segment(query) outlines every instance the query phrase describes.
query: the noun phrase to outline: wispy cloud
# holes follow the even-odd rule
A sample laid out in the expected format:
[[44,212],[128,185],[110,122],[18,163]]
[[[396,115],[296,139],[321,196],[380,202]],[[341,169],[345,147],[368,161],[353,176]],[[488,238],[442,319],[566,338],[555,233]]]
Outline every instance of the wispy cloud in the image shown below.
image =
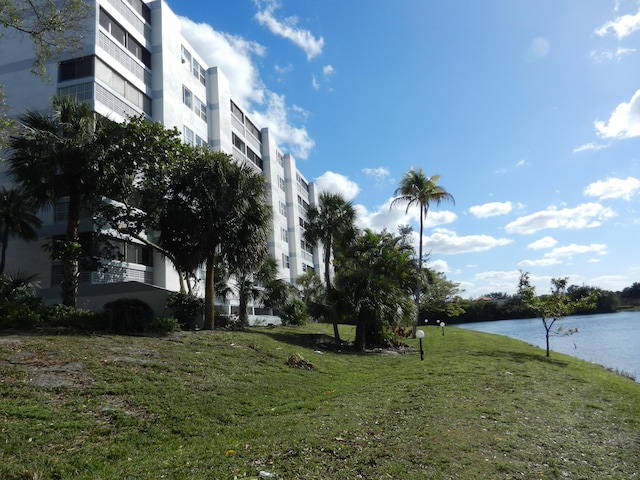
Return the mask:
[[640,180],[630,176],[625,179],[615,178],[608,178],[605,180],[599,180],[587,186],[584,190],[584,194],[588,196],[598,197],[599,200],[621,198],[628,201],[640,191]]
[[557,240],[550,236],[546,236],[529,244],[527,248],[534,250],[547,249],[552,247],[557,244]]
[[595,63],[599,63],[607,61],[619,61],[623,57],[633,53],[637,50],[634,48],[627,48],[619,47],[615,50],[601,51],[591,51],[590,56]]
[[373,177],[377,182],[381,182],[388,178],[390,174],[388,168],[384,167],[379,167],[375,168],[363,168],[362,171],[366,176]]
[[585,203],[573,208],[562,208],[564,209],[551,208],[521,217],[506,225],[505,229],[508,233],[525,234],[531,234],[544,229],[568,229],[575,230],[600,226],[603,221],[611,218],[616,215],[612,209],[604,207],[597,203]]
[[298,27],[298,18],[293,16],[282,19],[276,19],[275,12],[281,5],[275,0],[255,0],[255,3],[259,10],[255,16],[259,23],[269,29],[273,34],[289,40],[304,51],[308,60],[310,60],[321,54],[324,46],[324,39],[321,37],[316,37],[308,30]]
[[610,145],[604,144],[597,144],[593,142],[591,142],[575,148],[572,151],[572,153],[578,153],[580,152],[593,150],[595,151],[607,148]]

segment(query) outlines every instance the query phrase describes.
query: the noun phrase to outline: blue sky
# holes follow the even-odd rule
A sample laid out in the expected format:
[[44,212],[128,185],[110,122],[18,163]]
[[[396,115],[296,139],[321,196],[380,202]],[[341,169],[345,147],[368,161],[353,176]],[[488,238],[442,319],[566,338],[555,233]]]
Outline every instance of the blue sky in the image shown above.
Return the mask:
[[258,122],[273,129],[284,149],[294,155],[302,172],[322,189],[341,192],[358,207],[358,226],[395,231],[398,224],[412,224],[417,232],[418,212],[388,209],[401,176],[411,168],[422,168],[427,175],[440,175],[439,184],[455,197],[455,203],[431,207],[423,238],[430,266],[460,284],[462,297],[473,298],[491,292],[515,293],[520,270],[529,272],[540,293],[548,291],[550,278],[569,276],[569,284],[598,286],[615,292],[640,280],[640,255],[637,248],[640,230],[640,1],[526,0],[458,0],[447,2],[420,0],[168,0],[168,5],[183,18],[183,35],[202,52],[207,64],[220,66],[231,80],[233,92]]

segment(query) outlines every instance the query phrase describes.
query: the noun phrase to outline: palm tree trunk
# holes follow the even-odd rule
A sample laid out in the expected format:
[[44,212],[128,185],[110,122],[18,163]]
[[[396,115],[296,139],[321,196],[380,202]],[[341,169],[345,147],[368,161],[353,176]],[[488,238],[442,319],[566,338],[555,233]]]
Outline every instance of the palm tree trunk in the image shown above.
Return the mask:
[[205,317],[203,329],[208,330],[213,330],[215,325],[214,320],[215,311],[214,302],[215,295],[214,278],[214,274],[215,262],[214,255],[209,255],[206,260],[205,292],[205,303],[204,308]]
[[8,246],[8,238],[9,236],[7,227],[3,227],[0,239],[2,243],[1,253],[0,266],[0,275],[4,274],[4,271],[6,263],[6,254]]
[[67,228],[65,242],[63,248],[61,272],[62,273],[61,292],[62,303],[67,306],[76,307],[77,303],[79,272],[79,258],[81,250],[79,231],[81,205],[79,195],[72,193],[69,197],[69,204]]
[[336,345],[339,345],[341,342],[338,325],[336,308],[334,303],[335,299],[332,290],[330,275],[331,238],[325,240],[325,246],[324,244],[325,254],[324,262],[325,266],[325,281],[327,289],[328,311],[329,319],[333,325],[334,339]]

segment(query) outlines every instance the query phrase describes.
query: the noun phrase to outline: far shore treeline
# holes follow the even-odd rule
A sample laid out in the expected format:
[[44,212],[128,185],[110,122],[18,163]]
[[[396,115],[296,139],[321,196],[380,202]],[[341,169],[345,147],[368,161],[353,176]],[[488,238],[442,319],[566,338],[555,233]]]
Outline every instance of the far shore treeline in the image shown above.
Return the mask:
[[[538,316],[523,303],[520,294],[492,293],[472,300],[459,300],[460,307],[465,311],[457,316],[448,316],[446,310],[430,310],[422,311],[422,323],[435,325],[437,321],[452,324],[469,323],[473,322],[514,319],[532,318]],[[595,307],[582,309],[575,312],[574,315],[613,313],[620,310],[631,310],[640,309],[640,282],[636,282],[620,291],[616,292],[597,289],[596,287],[572,285],[568,287],[567,294],[574,299],[580,298],[594,291],[599,290],[599,294]]]

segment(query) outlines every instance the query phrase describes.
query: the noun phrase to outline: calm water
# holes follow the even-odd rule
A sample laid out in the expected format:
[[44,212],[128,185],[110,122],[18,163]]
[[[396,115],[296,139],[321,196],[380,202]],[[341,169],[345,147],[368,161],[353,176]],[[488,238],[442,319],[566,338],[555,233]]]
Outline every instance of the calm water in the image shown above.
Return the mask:
[[[578,327],[579,332],[569,336],[550,336],[550,350],[569,355],[627,373],[640,382],[640,311],[609,314],[565,317],[554,325],[554,330],[559,324],[565,330]],[[545,331],[540,318],[534,319],[510,320],[460,324],[455,327],[502,335],[520,340],[545,349]]]

